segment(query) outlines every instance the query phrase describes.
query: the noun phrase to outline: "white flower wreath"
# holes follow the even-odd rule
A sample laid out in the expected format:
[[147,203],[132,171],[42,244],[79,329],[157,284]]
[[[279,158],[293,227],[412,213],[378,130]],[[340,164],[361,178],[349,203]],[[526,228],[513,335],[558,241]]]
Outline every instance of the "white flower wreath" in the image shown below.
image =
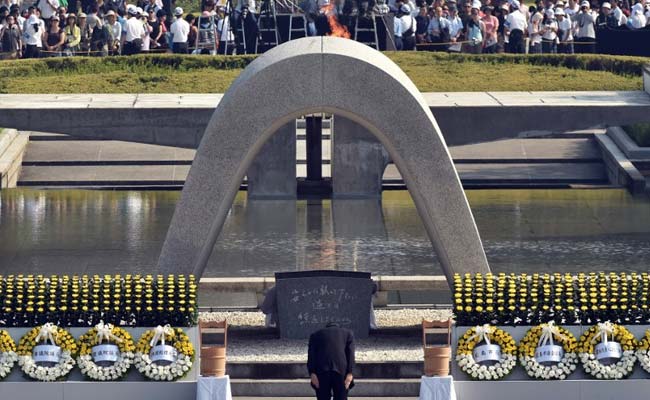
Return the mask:
[[[171,381],[179,379],[186,375],[190,370],[193,364],[195,351],[193,346],[189,338],[181,328],[172,328],[168,325],[164,327],[160,326],[143,333],[136,346],[135,365],[139,372],[151,380],[166,381]],[[168,365],[156,365],[151,359],[149,354],[153,346],[159,343],[169,345],[174,347],[177,352],[175,360]]]
[[[636,360],[636,339],[625,327],[608,322],[600,323],[592,327],[583,334],[580,340],[579,347],[579,356],[584,368],[585,372],[598,379],[623,379],[630,375],[633,371]],[[594,346],[599,343],[608,343],[608,335],[621,345],[622,355],[620,359],[615,363],[607,366],[599,361],[594,354]]]
[[18,356],[16,352],[16,345],[12,338],[6,330],[0,330],[0,380],[6,378],[10,373],[15,364],[18,360]]
[[[530,329],[521,341],[519,347],[519,360],[529,376],[536,379],[547,380],[555,379],[564,380],[576,369],[578,362],[578,356],[576,352],[577,345],[577,341],[573,334],[567,330],[557,326],[552,321],[548,323],[539,325]],[[535,356],[536,349],[540,346],[554,344],[554,338],[556,344],[562,346],[564,353],[561,359],[558,363],[549,365],[544,365],[539,362]]]
[[[472,327],[459,339],[456,360],[461,370],[466,373],[474,379],[481,380],[500,380],[509,374],[515,366],[517,361],[515,341],[510,334],[494,326],[487,325]],[[495,364],[490,366],[478,364],[475,360],[473,354],[474,347],[482,341],[488,344],[498,344],[501,348],[501,356],[499,361]]]
[[[127,331],[119,327],[115,327],[111,324],[104,324],[102,320],[100,323],[79,338],[80,352],[77,362],[83,375],[93,380],[100,381],[113,381],[123,378],[127,373],[134,361],[134,356],[135,345],[131,336]],[[98,365],[93,358],[92,353],[92,348],[103,343],[117,345],[119,349],[119,355],[113,364],[106,366]]]
[[[46,323],[44,326],[34,328],[22,337],[18,346],[18,351],[19,357],[18,362],[24,373],[29,377],[41,381],[56,381],[65,378],[75,366],[74,354],[78,351],[76,342],[69,332],[50,323]],[[53,366],[43,366],[37,365],[32,355],[33,348],[40,343],[46,343],[49,342],[61,348],[61,354],[58,362]]]

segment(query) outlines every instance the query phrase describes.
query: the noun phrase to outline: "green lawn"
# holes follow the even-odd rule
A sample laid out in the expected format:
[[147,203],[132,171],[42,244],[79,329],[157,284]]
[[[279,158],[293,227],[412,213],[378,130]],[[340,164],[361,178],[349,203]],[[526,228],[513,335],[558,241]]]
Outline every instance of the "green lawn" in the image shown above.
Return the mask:
[[[0,93],[223,93],[247,64],[254,60],[253,56],[180,56],[166,55],[143,55],[135,57],[80,58],[54,58],[34,60],[17,60],[0,62]],[[421,91],[555,91],[578,90],[642,90],[641,72],[643,63],[650,60],[637,57],[540,55],[536,56],[494,55],[455,55],[421,52],[390,52],[386,54],[404,70]]]

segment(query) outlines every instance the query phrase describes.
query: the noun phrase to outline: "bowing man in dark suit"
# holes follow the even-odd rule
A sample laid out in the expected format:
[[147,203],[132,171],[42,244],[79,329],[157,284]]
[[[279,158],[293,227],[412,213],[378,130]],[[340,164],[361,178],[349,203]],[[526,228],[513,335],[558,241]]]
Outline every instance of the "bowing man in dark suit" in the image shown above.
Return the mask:
[[315,389],[318,400],[330,400],[333,394],[335,400],[347,400],[348,391],[353,385],[353,377],[352,373],[355,363],[354,337],[351,330],[342,328],[333,323],[328,323],[326,327],[312,334],[309,339],[308,358],[307,366],[311,379],[311,385]]

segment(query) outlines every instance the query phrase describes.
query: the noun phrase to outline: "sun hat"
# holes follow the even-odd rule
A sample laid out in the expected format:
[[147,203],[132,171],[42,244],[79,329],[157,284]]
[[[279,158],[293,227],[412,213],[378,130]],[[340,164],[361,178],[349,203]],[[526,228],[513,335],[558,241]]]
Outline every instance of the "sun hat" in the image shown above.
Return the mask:
[[611,4],[608,2],[604,2],[601,6],[602,8],[606,8],[611,9]]
[[554,13],[557,17],[558,15],[565,16],[565,11],[560,8],[556,8],[554,12]]
[[174,11],[174,15],[178,16],[183,14],[183,9],[180,7],[176,7]]

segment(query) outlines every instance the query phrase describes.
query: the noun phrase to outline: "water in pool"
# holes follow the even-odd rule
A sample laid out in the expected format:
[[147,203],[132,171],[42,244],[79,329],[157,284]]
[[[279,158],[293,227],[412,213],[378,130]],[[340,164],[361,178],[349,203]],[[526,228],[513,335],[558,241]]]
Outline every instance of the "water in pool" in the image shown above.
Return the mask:
[[[332,268],[366,271],[381,275],[429,275],[442,273],[408,191],[384,192],[382,200],[347,200],[249,201],[243,192],[238,194],[210,259],[205,276],[270,276],[277,271]],[[157,259],[180,192],[158,191],[24,190],[12,189],[0,192],[0,273],[97,273],[154,272]],[[593,190],[476,190],[466,191],[493,271],[641,271],[650,268],[650,201],[646,198],[633,198],[625,190],[613,189]]]

